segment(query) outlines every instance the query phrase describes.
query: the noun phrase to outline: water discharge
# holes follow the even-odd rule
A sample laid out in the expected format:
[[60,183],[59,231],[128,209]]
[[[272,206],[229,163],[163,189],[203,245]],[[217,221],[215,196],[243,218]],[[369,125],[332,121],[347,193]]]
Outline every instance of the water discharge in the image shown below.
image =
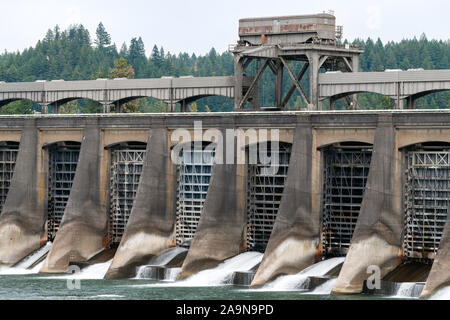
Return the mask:
[[52,242],[47,242],[46,245],[35,251],[23,259],[18,263],[14,266],[14,268],[23,269],[27,269],[31,267],[33,265],[39,260],[43,258],[50,250],[52,246]]
[[[300,290],[304,290],[308,289],[309,282],[311,277],[323,277],[325,276],[338,266],[344,264],[345,258],[341,257],[339,258],[334,258],[322,261],[307,268],[297,274],[293,275],[282,276],[260,288],[258,291],[283,291]],[[320,289],[323,285],[322,285],[316,289]]]
[[159,284],[137,285],[143,287],[162,287],[166,286],[179,287],[210,287],[231,284],[232,278],[234,273],[240,271],[249,271],[261,263],[264,254],[257,252],[247,252],[227,260],[220,264],[215,268],[202,271],[184,280],[173,283]]
[[415,282],[409,283],[411,282],[404,282],[406,283],[401,283],[399,284],[397,289],[395,295],[392,296],[392,298],[402,298],[400,299],[407,298],[412,298],[416,297],[420,295],[420,291],[422,291],[417,288],[417,284]]
[[429,298],[429,300],[450,300],[450,286],[449,286],[440,290]]
[[42,277],[41,279],[69,279],[92,280],[98,280],[103,279],[112,262],[112,258],[110,261],[104,263],[94,264],[82,269],[79,273],[70,274],[46,277]]
[[165,266],[171,262],[178,256],[187,253],[188,249],[179,247],[173,247],[175,248],[171,248],[164,251],[159,255],[153,258],[149,261],[148,265],[155,266]]
[[7,268],[0,268],[0,275],[23,275],[34,274],[38,274],[44,262],[43,260],[42,262],[41,262],[31,269],[25,269],[17,267]]

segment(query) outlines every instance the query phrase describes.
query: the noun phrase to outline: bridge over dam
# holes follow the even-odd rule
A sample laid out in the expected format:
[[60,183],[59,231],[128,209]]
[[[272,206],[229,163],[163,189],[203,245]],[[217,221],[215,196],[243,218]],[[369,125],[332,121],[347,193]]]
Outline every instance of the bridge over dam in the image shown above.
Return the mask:
[[[323,259],[334,257],[346,257],[334,289],[335,294],[362,292],[369,266],[378,266],[384,280],[416,264],[424,270],[419,281],[410,273],[401,280],[427,282],[422,295],[426,296],[449,283],[450,246],[448,216],[450,193],[450,112],[442,110],[395,110],[391,111],[322,111],[199,113],[4,116],[0,118],[0,264],[11,266],[50,241],[53,243],[41,269],[41,273],[63,273],[73,264],[85,264],[110,248],[116,249],[107,278],[134,277],[137,268],[168,248],[183,247],[188,249],[179,277],[184,278],[246,251],[264,252],[264,257],[256,272],[252,286],[259,286],[281,275],[297,273]],[[262,155],[265,151],[277,164],[275,171],[268,170]],[[258,155],[252,159],[255,149]]]
[[[166,77],[155,79],[128,79],[124,78],[77,81],[65,81],[61,80],[11,83],[0,82],[0,107],[13,101],[22,100],[28,100],[40,104],[43,114],[48,113],[48,106],[52,104],[55,108],[55,113],[59,113],[59,107],[66,102],[78,99],[89,99],[102,104],[104,113],[108,113],[111,105],[115,105],[118,113],[122,104],[134,99],[145,97],[155,98],[169,104],[169,111],[175,111],[176,102],[181,104],[181,111],[187,111],[186,107],[188,103],[209,96],[221,96],[234,99],[235,81],[233,76],[224,76],[222,77],[182,77],[178,78],[172,77]],[[245,76],[244,83],[248,83],[250,79]]]
[[[103,79],[80,81],[49,81],[25,83],[0,83],[0,107],[16,100],[27,100],[40,104],[42,113],[48,113],[48,105],[54,106],[54,113],[59,113],[59,107],[66,102],[78,99],[89,99],[103,104],[103,113],[109,113],[111,104],[116,106],[116,113],[121,113],[121,104],[138,98],[149,97],[163,101],[169,105],[168,111],[175,112],[177,102],[181,105],[180,111],[186,113],[188,104],[202,98],[212,96],[220,96],[236,100],[236,111],[244,111],[243,105],[250,99],[252,103],[252,110],[257,109],[257,101],[256,97],[251,98],[254,92],[260,77],[243,76],[240,82],[238,76],[196,78],[192,77],[166,77],[159,79]],[[335,72],[318,74],[317,91],[318,98],[317,103],[312,104],[287,63],[286,66],[294,81],[290,91],[286,94],[285,99],[281,102],[281,92],[275,95],[279,97],[278,105],[274,105],[273,109],[284,110],[295,89],[299,91],[301,95],[309,105],[309,110],[322,110],[322,101],[330,98],[330,109],[334,109],[335,100],[347,97],[348,109],[358,109],[357,103],[353,106],[348,98],[353,95],[366,92],[375,93],[390,97],[395,101],[396,109],[416,109],[416,100],[429,94],[450,90],[450,70],[429,70],[378,72]],[[242,92],[243,96],[236,96],[234,92]]]

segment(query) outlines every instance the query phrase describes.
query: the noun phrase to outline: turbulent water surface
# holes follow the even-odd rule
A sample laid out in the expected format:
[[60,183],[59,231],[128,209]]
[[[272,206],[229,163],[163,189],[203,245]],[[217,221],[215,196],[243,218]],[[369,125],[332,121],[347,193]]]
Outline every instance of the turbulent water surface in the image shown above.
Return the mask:
[[[264,288],[255,290],[229,285],[230,276],[235,271],[247,271],[251,269],[261,261],[263,255],[252,253],[239,256],[231,259],[213,269],[204,271],[183,281],[169,283],[138,279],[116,280],[102,280],[112,261],[91,266],[84,269],[79,273],[69,275],[41,275],[37,273],[40,267],[39,265],[31,270],[26,270],[18,268],[0,269],[0,300],[38,300],[42,299],[59,300],[302,300],[361,299],[398,299],[400,296],[390,297],[385,297],[365,295],[334,297],[329,295],[336,280],[332,279],[315,289],[308,291],[296,288],[305,275],[323,275],[334,266],[342,262],[338,260],[333,260],[326,263],[321,263],[312,268],[305,270],[302,274],[281,278],[273,283],[269,284]],[[440,299],[449,299],[450,290],[444,290],[435,298]]]

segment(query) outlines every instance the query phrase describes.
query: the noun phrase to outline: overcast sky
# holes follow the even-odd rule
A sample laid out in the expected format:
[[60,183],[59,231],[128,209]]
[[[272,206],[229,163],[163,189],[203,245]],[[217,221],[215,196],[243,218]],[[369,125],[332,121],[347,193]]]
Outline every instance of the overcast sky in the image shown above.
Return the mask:
[[57,25],[64,29],[73,24],[82,24],[89,29],[93,41],[97,24],[102,21],[119,50],[123,42],[129,43],[132,37],[142,37],[148,54],[155,43],[171,53],[186,52],[200,54],[206,53],[213,47],[220,52],[226,51],[229,45],[237,41],[238,22],[239,18],[284,15],[310,14],[333,10],[337,18],[337,25],[344,25],[344,37],[350,40],[370,37],[374,39],[381,38],[383,42],[414,38],[425,33],[429,39],[450,40],[450,0],[365,0],[361,1],[347,0],[221,0],[95,0],[15,0],[1,2],[0,35],[0,50],[16,51],[35,45],[37,41],[45,36],[47,30]]

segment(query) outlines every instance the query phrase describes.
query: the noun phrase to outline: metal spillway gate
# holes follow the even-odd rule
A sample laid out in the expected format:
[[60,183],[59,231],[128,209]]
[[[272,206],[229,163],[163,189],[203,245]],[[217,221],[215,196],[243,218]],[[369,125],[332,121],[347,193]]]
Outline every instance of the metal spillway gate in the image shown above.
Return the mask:
[[110,176],[110,221],[109,225],[110,243],[114,245],[119,244],[124,233],[132,210],[134,200],[136,196],[143,167],[146,156],[146,144],[132,144],[130,143],[111,149]]
[[0,213],[2,212],[4,203],[6,202],[7,195],[9,191],[10,186],[14,171],[16,161],[18,153],[19,143],[11,142],[5,142],[0,145]]
[[446,150],[442,148],[438,151],[417,150],[410,150],[406,152],[406,166],[405,197],[404,205],[405,211],[404,252],[405,257],[414,259],[427,260],[432,260],[437,253],[447,218],[450,195],[450,146],[446,146]]
[[78,162],[80,150],[80,143],[72,142],[65,142],[53,145],[48,148],[49,161],[48,206],[48,218],[47,222],[48,234],[48,240],[52,241],[55,237],[63,217],[66,205],[69,198]]
[[182,161],[177,170],[177,203],[176,226],[176,243],[180,246],[189,246],[190,242],[194,237],[200,218],[204,203],[206,199],[213,168],[215,153],[213,150],[192,148],[191,150],[187,149],[183,150],[181,157]]
[[[273,175],[264,173],[263,168],[267,166],[262,164],[259,158],[259,149],[258,152],[258,164],[252,164],[248,165],[247,196],[247,250],[264,252],[272,232],[273,228],[281,201],[287,177],[291,152],[291,144],[280,143],[279,148],[279,170]],[[267,145],[267,156],[271,157],[270,145]]]
[[324,179],[323,192],[322,217],[322,238],[323,252],[325,256],[342,256],[347,254],[351,242],[363,199],[372,156],[372,146],[350,143],[345,143],[331,146],[323,150],[323,175]]

